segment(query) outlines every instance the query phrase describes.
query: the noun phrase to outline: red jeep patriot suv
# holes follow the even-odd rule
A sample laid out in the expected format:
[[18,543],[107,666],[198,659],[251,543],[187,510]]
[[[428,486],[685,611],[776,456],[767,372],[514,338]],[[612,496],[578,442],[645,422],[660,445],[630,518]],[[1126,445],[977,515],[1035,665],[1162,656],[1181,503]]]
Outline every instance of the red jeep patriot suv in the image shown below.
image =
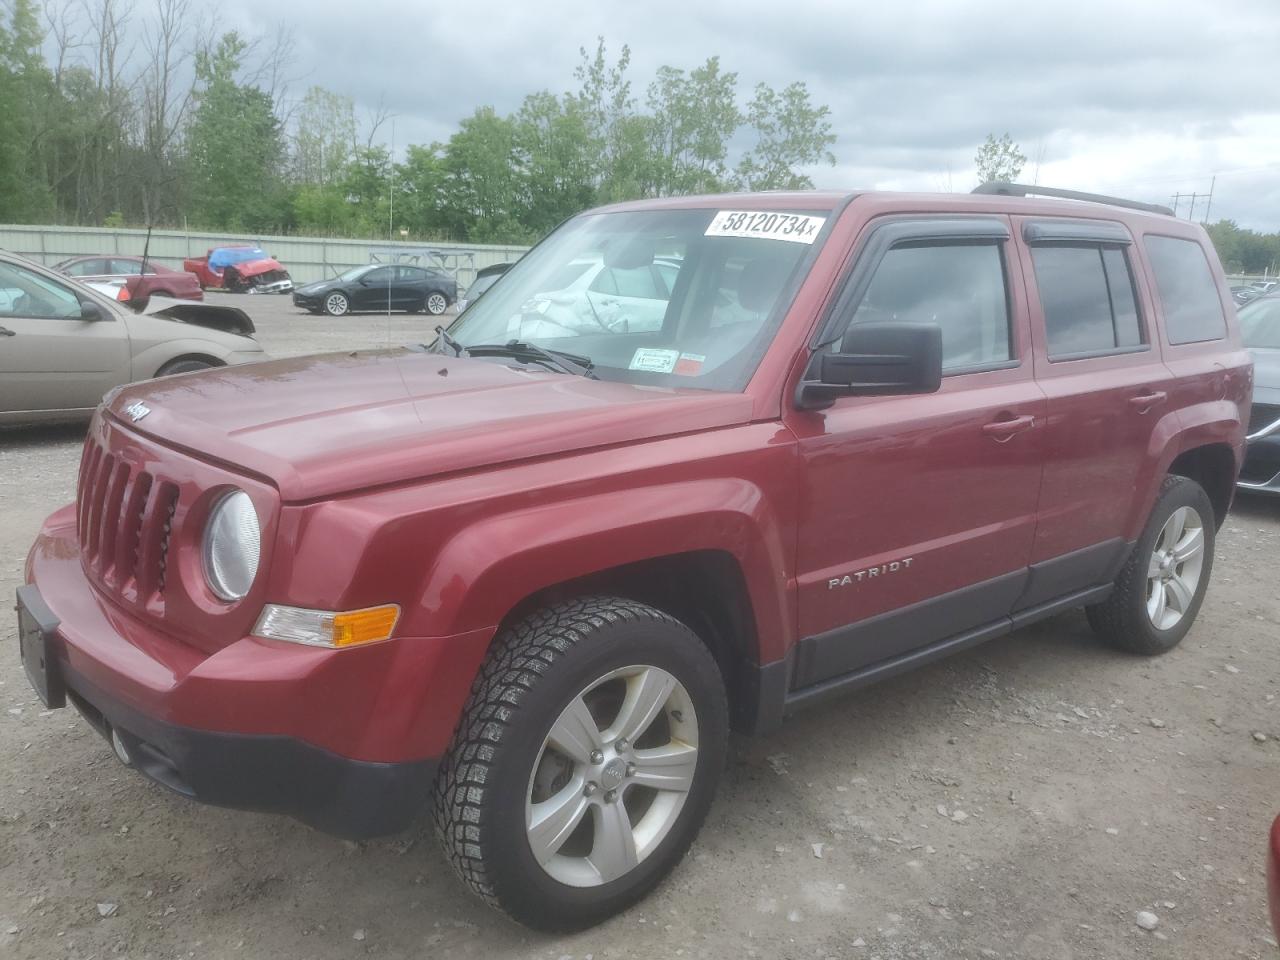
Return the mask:
[[766,733],[792,711],[1079,606],[1105,640],[1140,655],[1168,651],[1190,630],[1209,584],[1215,537],[1233,496],[1253,378],[1220,267],[1204,231],[1156,207],[995,183],[967,196],[795,193],[673,199],[620,204],[573,218],[536,247],[428,347],[302,358],[169,378],[108,395],[85,440],[77,500],[48,518],[30,554],[18,599],[21,653],[34,688],[51,707],[72,701],[129,766],[179,793],[211,803],[284,812],[348,838],[399,830],[430,806],[450,862],[473,891],[521,922],[544,928],[584,927],[636,901],[670,871],[692,842],[716,789],[730,730]]

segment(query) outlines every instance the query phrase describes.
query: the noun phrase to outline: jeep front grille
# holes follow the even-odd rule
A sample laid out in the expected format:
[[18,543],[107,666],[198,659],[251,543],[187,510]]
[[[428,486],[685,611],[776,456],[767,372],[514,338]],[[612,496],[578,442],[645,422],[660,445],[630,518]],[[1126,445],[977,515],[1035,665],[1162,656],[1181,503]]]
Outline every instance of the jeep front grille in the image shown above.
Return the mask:
[[84,566],[105,585],[119,592],[126,599],[144,604],[163,596],[170,535],[178,498],[178,486],[111,454],[94,437],[87,438],[81,465],[77,502],[77,532]]

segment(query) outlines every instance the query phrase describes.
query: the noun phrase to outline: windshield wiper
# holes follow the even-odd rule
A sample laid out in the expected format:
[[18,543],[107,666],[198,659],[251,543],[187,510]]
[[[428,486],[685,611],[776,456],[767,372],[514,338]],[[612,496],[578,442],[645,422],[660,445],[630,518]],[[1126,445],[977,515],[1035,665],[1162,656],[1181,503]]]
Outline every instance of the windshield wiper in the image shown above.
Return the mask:
[[437,342],[442,343],[454,351],[455,356],[460,357],[464,355],[467,351],[456,339],[451,336],[443,326],[437,325],[435,329],[439,338]]
[[532,359],[565,373],[582,376],[592,379],[598,379],[593,370],[593,362],[589,357],[557,351],[550,351],[532,342],[516,340],[512,340],[502,344],[478,344],[466,348],[469,356],[509,356],[519,359]]

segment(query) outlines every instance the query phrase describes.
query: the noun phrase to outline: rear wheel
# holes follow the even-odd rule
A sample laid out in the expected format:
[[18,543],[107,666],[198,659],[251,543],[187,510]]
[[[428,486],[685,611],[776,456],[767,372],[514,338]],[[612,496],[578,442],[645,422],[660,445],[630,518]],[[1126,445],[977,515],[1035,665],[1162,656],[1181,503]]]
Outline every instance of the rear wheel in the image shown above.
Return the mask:
[[588,927],[640,900],[674,867],[691,843],[709,808],[726,753],[728,728],[725,692],[715,661],[695,633],[663,612],[623,598],[592,598],[561,603],[533,613],[503,632],[482,669],[435,787],[435,819],[447,856],[470,889],[520,922],[539,929],[564,930]]
[[324,302],[324,308],[326,313],[333,316],[341,316],[347,314],[350,309],[350,304],[349,300],[345,294],[341,292],[335,291],[326,296]]
[[1133,653],[1149,655],[1167,652],[1183,639],[1194,622],[1204,598],[1211,574],[1216,536],[1213,507],[1203,487],[1186,477],[1166,477],[1147,524],[1124,568],[1118,576],[1111,596],[1104,602],[1087,608],[1088,621],[1097,633],[1114,646]]
[[432,292],[426,296],[424,304],[426,311],[433,316],[438,316],[444,314],[448,306],[448,300],[442,293],[436,292]]

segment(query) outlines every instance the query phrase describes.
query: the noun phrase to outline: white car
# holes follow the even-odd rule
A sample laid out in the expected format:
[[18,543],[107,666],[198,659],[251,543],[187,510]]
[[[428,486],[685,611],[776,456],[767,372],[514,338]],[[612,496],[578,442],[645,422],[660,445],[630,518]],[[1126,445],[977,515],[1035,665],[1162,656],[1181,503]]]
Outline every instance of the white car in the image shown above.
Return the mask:
[[641,332],[657,330],[661,327],[681,261],[671,258],[656,258],[652,263],[635,268],[608,267],[603,260],[581,260],[572,262],[547,279],[547,291],[536,294],[524,303],[522,308],[525,324],[522,328],[523,335],[534,335],[533,326],[542,327],[541,323],[532,322],[534,314],[549,326],[579,331],[597,328],[612,332]]

